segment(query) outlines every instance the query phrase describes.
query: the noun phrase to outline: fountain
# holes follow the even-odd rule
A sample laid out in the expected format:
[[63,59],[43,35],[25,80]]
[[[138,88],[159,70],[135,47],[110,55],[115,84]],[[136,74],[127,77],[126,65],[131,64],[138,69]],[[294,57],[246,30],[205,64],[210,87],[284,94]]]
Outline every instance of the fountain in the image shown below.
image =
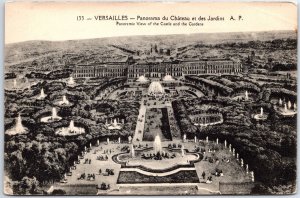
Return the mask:
[[291,109],[292,106],[290,101],[288,101],[288,109]]
[[267,119],[267,115],[265,114],[264,113],[263,107],[260,108],[260,113],[255,115],[254,114],[254,119],[258,120],[256,121],[261,120],[266,120]]
[[[220,113],[209,114],[203,113],[204,114],[199,114],[199,118],[193,121],[193,124],[196,126],[204,127],[216,125],[220,124],[224,122],[223,115]],[[207,110],[211,107],[207,106],[203,108],[206,108]]]
[[110,141],[108,137],[107,139],[107,143],[108,145]]
[[[129,152],[123,153],[118,154],[114,159],[114,161],[121,164],[125,164],[125,166],[133,166],[138,170],[140,166],[145,167],[148,169],[146,172],[154,173],[156,174],[152,176],[157,176],[158,172],[154,172],[150,170],[161,170],[160,173],[169,172],[171,167],[175,170],[182,167],[182,165],[190,167],[190,161],[201,160],[200,157],[203,154],[195,153],[190,153],[184,149],[183,144],[180,149],[173,149],[162,147],[161,137],[157,134],[154,139],[152,148],[144,148],[138,149],[132,144],[129,145]],[[163,163],[164,160],[167,163]]]
[[99,140],[97,140],[97,144],[99,147],[100,143]]
[[75,83],[75,82],[72,76],[71,76],[68,81],[68,85],[74,85]]
[[183,157],[185,155],[184,150],[184,145],[182,145],[181,149],[181,153]]
[[245,166],[244,165],[244,162],[242,158],[241,160],[241,167]]
[[52,110],[52,117],[53,119],[57,118],[57,112],[55,107],[53,107]]
[[225,149],[227,146],[227,141],[225,139],[224,144]]
[[248,101],[249,97],[248,99],[248,91],[246,91],[245,94],[245,101]]
[[229,150],[231,153],[232,148],[231,150],[231,144],[229,144]]
[[206,142],[208,143],[208,135],[206,138]]
[[164,89],[160,83],[161,82],[155,81],[153,83],[152,81],[148,89],[148,95],[155,95],[153,96],[161,95],[165,93],[164,90]]
[[148,79],[143,75],[142,75],[135,81],[142,83],[144,83],[148,81]]
[[235,148],[232,149],[233,156],[235,156]]
[[219,139],[217,137],[216,142],[217,145],[219,143]]
[[279,105],[282,106],[283,103],[280,97],[279,101]]
[[183,137],[183,142],[186,142],[186,134],[184,134]]
[[19,115],[17,119],[16,126],[15,127],[17,132],[21,132],[25,131],[25,129],[22,124],[22,120],[20,114]]
[[132,158],[135,158],[135,152],[133,144],[131,144],[131,154]]
[[237,152],[236,157],[238,161],[239,159],[239,154]]
[[37,99],[39,99],[40,100],[45,98],[46,96],[45,92],[44,94],[44,89],[42,87],[40,94]]
[[111,123],[111,124],[106,123],[106,127],[111,130],[114,129],[118,129],[118,130],[122,128],[122,124],[117,122],[117,120],[115,117],[112,122]]
[[284,112],[287,112],[288,111],[286,103],[284,105]]
[[116,127],[118,123],[117,122],[115,118],[112,125],[115,127]]
[[130,136],[128,136],[128,142],[131,143],[132,139],[132,137]]
[[90,142],[90,148],[92,148],[92,144]]
[[16,119],[16,123],[15,126],[10,129],[9,128],[6,132],[6,134],[10,135],[14,135],[27,133],[28,129],[23,126],[22,123],[22,119],[20,113]]
[[197,137],[195,135],[194,140],[194,142],[197,143]]
[[293,117],[296,113],[297,115],[296,107],[297,109],[296,103],[294,103],[294,109],[292,109],[292,105],[290,101],[288,101],[288,104],[284,103],[284,107],[278,107],[280,108],[274,107],[274,108],[278,114],[279,114],[285,117]]
[[156,135],[155,139],[154,140],[154,150],[155,154],[160,153],[161,154],[162,149],[161,140],[159,135]]
[[85,133],[85,132],[84,128],[79,127],[75,127],[74,122],[75,121],[71,120],[69,125],[70,126],[66,127],[59,128],[56,132],[57,135],[68,136],[78,135],[81,134]]
[[58,105],[65,106],[70,105],[70,103],[67,99],[65,94],[62,98],[62,100],[58,102]]
[[249,168],[247,163],[246,165],[246,174],[250,173],[249,172]]
[[121,142],[121,138],[119,136],[118,141],[119,145]]
[[17,83],[16,79],[14,79],[13,84],[13,88],[17,89],[15,88],[17,88]]
[[163,81],[169,82],[167,81],[174,81],[173,77],[171,75],[166,75],[163,79]]
[[72,130],[74,130],[74,122],[75,121],[71,120],[69,125],[69,129]]
[[249,172],[251,173],[251,178],[252,182],[256,181],[254,179],[254,172],[253,171]]
[[53,107],[52,110],[52,115],[50,116],[48,116],[41,118],[41,122],[43,122],[47,123],[61,120],[62,118],[57,115],[57,112],[55,107]]

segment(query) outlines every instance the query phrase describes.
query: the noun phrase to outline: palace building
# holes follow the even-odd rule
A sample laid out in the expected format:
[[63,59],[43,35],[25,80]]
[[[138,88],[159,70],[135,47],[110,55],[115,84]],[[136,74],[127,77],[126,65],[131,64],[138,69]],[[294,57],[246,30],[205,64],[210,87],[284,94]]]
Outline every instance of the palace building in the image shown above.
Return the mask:
[[126,75],[128,79],[135,79],[142,75],[148,78],[161,78],[167,75],[170,75],[174,77],[180,77],[184,75],[215,74],[226,74],[241,73],[243,68],[241,62],[228,59],[202,59],[186,60],[164,61],[159,62],[157,61],[134,61],[131,59],[124,62],[113,62],[101,63],[90,65],[76,65],[73,69],[73,76],[76,78],[83,78],[106,77],[126,77]]

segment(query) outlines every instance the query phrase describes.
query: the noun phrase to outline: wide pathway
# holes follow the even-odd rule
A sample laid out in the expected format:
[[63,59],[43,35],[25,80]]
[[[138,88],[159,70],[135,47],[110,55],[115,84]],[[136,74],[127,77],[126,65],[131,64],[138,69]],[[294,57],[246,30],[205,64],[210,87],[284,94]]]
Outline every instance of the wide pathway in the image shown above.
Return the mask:
[[[76,164],[76,170],[72,170],[72,174],[71,176],[67,176],[67,185],[74,184],[74,185],[81,184],[95,184],[99,185],[103,182],[107,184],[110,184],[111,188],[116,188],[117,177],[118,177],[121,166],[120,164],[116,164],[116,163],[112,161],[111,157],[115,154],[120,152],[120,148],[125,145],[123,144],[113,144],[111,143],[107,145],[102,145],[105,143],[100,143],[100,146],[92,146],[92,147],[91,151],[85,154],[83,159],[80,160],[80,164]],[[95,174],[95,179],[94,181],[90,181],[86,179],[78,180],[78,179],[82,173],[83,175],[83,173],[88,174]],[[114,173],[114,175],[106,176],[102,175],[104,174],[106,169],[113,169]],[[105,157],[106,155],[108,156],[108,160],[107,161],[103,161],[97,160],[97,156],[101,156]],[[91,164],[87,163],[87,164],[84,163],[85,159],[91,159]],[[99,169],[101,169],[102,173],[103,174],[99,174]],[[104,150],[106,150],[109,152],[104,154]],[[65,184],[61,184],[62,186]],[[100,148],[103,147],[103,149]]]
[[136,127],[133,139],[133,142],[135,142],[139,140],[140,141],[144,140],[143,139],[144,126],[145,122],[146,106],[145,107],[144,103],[142,99],[141,105],[139,111],[139,115],[138,115]]

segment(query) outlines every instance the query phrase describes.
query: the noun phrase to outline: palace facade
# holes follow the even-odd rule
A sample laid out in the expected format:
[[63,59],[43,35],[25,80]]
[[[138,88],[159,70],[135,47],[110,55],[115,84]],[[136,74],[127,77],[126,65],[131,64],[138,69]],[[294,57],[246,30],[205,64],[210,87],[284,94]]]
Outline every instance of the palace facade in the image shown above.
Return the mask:
[[73,76],[76,78],[112,77],[123,77],[127,76],[128,79],[133,79],[137,78],[142,75],[149,78],[161,78],[166,75],[170,75],[174,77],[180,77],[185,74],[189,75],[210,74],[226,74],[241,73],[243,69],[242,64],[238,61],[234,61],[230,59],[200,59],[196,60],[185,60],[181,61],[177,60],[173,61],[152,62],[142,61],[135,62],[131,61],[121,62],[116,62],[102,63],[90,65],[76,65],[73,69]]

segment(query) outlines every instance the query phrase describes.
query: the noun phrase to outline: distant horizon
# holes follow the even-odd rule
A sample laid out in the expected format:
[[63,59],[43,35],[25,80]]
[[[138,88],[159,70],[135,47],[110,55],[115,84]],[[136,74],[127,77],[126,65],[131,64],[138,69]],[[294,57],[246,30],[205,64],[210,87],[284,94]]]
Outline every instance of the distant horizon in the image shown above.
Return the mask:
[[250,31],[224,32],[206,32],[192,33],[186,34],[182,33],[174,34],[160,34],[154,35],[156,34],[140,35],[131,35],[113,36],[98,37],[92,38],[82,38],[76,39],[58,40],[39,40],[41,39],[33,40],[29,40],[17,42],[7,43],[5,45],[17,44],[21,43],[32,42],[36,42],[40,41],[41,42],[57,42],[76,41],[91,40],[96,39],[115,38],[123,38],[136,36],[137,37],[146,37],[165,36],[177,36],[175,35],[181,36],[185,36],[201,34],[248,34],[255,33],[274,32],[293,32],[296,34],[295,30],[269,30],[263,31],[265,30],[261,31]]

